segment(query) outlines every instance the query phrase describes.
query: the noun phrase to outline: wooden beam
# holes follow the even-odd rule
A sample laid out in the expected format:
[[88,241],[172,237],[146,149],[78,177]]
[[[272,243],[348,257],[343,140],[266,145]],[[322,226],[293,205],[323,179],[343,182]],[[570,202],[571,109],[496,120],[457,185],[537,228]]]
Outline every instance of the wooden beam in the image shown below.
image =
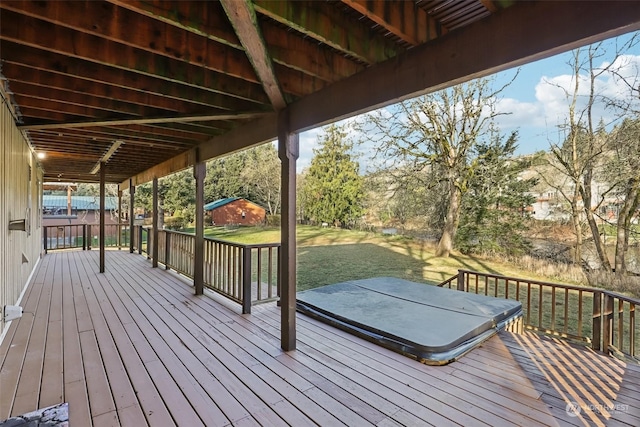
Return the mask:
[[274,113],[252,121],[225,134],[217,137],[211,138],[209,141],[199,144],[198,148],[203,161],[229,154],[267,142],[277,139],[277,115]]
[[235,30],[238,37],[245,50],[247,56],[275,110],[278,111],[286,107],[286,103],[278,81],[275,75],[272,62],[264,42],[262,35],[258,26],[256,14],[252,4],[245,0],[220,0],[226,14]]
[[263,112],[241,112],[237,113],[191,116],[180,116],[148,118],[123,119],[103,120],[77,122],[59,123],[54,123],[27,125],[21,125],[17,127],[21,130],[65,129],[94,127],[109,126],[119,126],[137,124],[143,125],[148,124],[171,123],[178,122],[182,123],[212,121],[233,120],[241,120],[254,118],[263,116],[267,114]]
[[109,2],[131,10],[138,13],[202,36],[237,49],[242,50],[242,46],[229,22],[226,18],[219,2],[212,2],[173,0],[165,0],[154,3],[142,0],[108,0]]
[[349,18],[334,5],[325,2],[301,1],[282,1],[254,0],[255,11],[293,28],[297,31],[368,64],[373,64],[394,57],[401,49],[396,45],[374,32],[365,24]]
[[[247,110],[257,108],[255,103],[217,93],[201,88],[183,85],[167,85],[166,80],[152,75],[145,75],[129,70],[114,68],[104,63],[89,62],[80,58],[71,57],[58,53],[24,45],[5,40],[0,40],[0,50],[3,55],[3,69],[8,64],[14,64],[34,69],[46,73],[56,73],[73,80],[82,79],[81,85],[99,83],[139,92],[144,96],[165,98],[169,101],[187,102],[201,105],[207,107],[229,110]],[[50,81],[47,77],[44,84]]]
[[370,1],[366,0],[342,0],[342,2],[365,16],[406,42],[416,46],[442,35],[440,25],[421,8],[414,3],[403,0]]
[[[63,26],[81,33],[89,34],[157,55],[179,60],[183,62],[255,83],[258,82],[249,62],[242,51],[203,36],[109,3],[103,1],[98,8],[92,1],[86,2],[73,1],[69,2],[54,1],[50,2],[12,1],[1,3],[0,8],[43,20],[50,23]],[[135,25],[135,31],[132,31],[131,25]],[[222,56],[225,61],[219,61]]]
[[14,62],[3,61],[2,73],[11,83],[12,90],[19,92],[29,92],[27,85],[31,86],[30,91],[46,92],[51,88],[71,94],[80,94],[91,97],[97,98],[97,102],[104,100],[121,100],[129,104],[148,107],[156,109],[175,112],[179,111],[188,114],[205,111],[210,112],[223,112],[227,109],[218,109],[212,105],[207,105],[188,99],[178,99],[147,92],[140,89],[128,88],[108,84],[80,76],[73,76],[52,70],[45,71]]
[[[361,65],[310,39],[300,38],[295,32],[291,32],[286,29],[271,25],[261,25],[260,28],[271,58],[274,62],[326,81],[334,81],[353,74],[361,69]],[[133,1],[109,0],[111,2],[194,33],[217,41],[242,50],[244,49],[229,22],[225,17],[219,2],[201,2],[165,1],[155,4],[137,0]]]
[[591,43],[640,29],[640,9],[636,2],[622,1],[590,1],[577,4],[573,2],[516,2],[511,6],[482,20],[412,49],[396,58],[376,65],[295,102],[289,106],[291,131],[299,132],[466,81],[488,75]]
[[106,163],[101,161],[99,168],[100,173],[99,196],[99,202],[100,206],[99,215],[99,273],[105,273],[105,239],[106,235],[105,230],[105,211],[106,207],[105,200],[106,190],[105,192],[106,176]]
[[272,60],[276,63],[296,70],[327,82],[333,82],[352,75],[364,69],[364,65],[337,53],[326,45],[320,44],[313,39],[299,37],[296,33],[280,27],[271,25],[260,25],[261,31],[266,44],[269,50]]
[[278,117],[278,150],[281,163],[281,195],[282,199],[281,230],[280,274],[281,328],[281,346],[284,351],[296,350],[296,285],[297,281],[296,268],[296,162],[299,155],[299,139],[297,134],[290,132],[288,122],[288,111],[284,110]]
[[[212,138],[208,141],[197,146],[201,161],[205,162],[213,158],[225,155],[267,142],[277,138],[277,117],[274,112],[266,116],[254,120],[223,135]],[[150,181],[155,176],[165,176],[185,169],[195,164],[195,150],[190,150],[132,177],[134,184],[138,185]],[[124,190],[128,187],[128,181],[124,181],[120,184]]]
[[[154,179],[154,177],[162,177],[188,168],[195,164],[195,154],[194,150],[189,150],[191,151],[184,152],[141,173],[131,177],[131,181],[134,186],[137,186],[150,181]],[[121,183],[121,188],[124,190],[128,188],[129,180],[126,180]]]
[[[126,46],[91,34],[80,32],[13,12],[8,10],[2,10],[2,30],[0,37],[4,40],[61,54],[83,60],[162,79],[168,82],[222,94],[261,104],[269,102],[260,85],[216,71],[209,70],[201,66],[192,65],[180,60],[163,57],[130,46]],[[6,2],[0,2],[1,7]]]
[[202,295],[204,292],[204,181],[206,174],[206,163],[197,158],[198,162],[194,165],[193,172],[196,184],[195,223],[195,239],[194,262],[194,279],[195,295]]

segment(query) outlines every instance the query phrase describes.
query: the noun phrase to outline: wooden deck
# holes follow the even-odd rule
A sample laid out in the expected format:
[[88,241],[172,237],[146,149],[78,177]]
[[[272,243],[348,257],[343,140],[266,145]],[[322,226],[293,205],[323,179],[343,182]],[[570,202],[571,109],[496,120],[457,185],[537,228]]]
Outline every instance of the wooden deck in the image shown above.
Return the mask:
[[[499,334],[458,361],[443,367],[426,366],[311,319],[298,315],[298,350],[285,354],[279,347],[279,310],[274,303],[254,307],[253,315],[238,315],[240,308],[222,304],[210,297],[194,297],[190,286],[175,274],[152,268],[146,258],[123,251],[108,251],[106,274],[98,274],[98,251],[53,252],[43,258],[22,303],[26,314],[12,325],[0,349],[0,419],[63,402],[69,402],[71,426],[122,426],[327,425],[434,426],[519,425],[640,425],[640,368],[564,342],[532,335]],[[566,410],[568,402],[576,402],[580,414]]]

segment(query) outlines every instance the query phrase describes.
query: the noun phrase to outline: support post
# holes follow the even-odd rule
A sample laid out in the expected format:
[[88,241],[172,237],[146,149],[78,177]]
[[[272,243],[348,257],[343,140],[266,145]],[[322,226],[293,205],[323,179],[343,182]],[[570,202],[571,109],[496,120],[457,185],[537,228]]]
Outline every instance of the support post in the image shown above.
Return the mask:
[[49,227],[45,226],[43,228],[43,238],[44,250],[45,256],[48,252],[48,228]]
[[[148,239],[147,246],[149,245],[149,240],[152,240],[152,250],[150,254],[152,258],[152,267],[157,269],[158,265],[158,224],[159,211],[158,202],[158,179],[156,176],[153,180],[153,208],[152,206],[153,214],[153,239]],[[149,247],[147,247],[147,251],[149,255]]]
[[463,271],[461,270],[458,271],[457,282],[457,290],[460,291],[464,291],[465,289],[465,275]]
[[610,354],[612,351],[611,347],[613,346],[614,332],[613,328],[614,324],[613,322],[614,312],[614,298],[607,293],[604,293],[604,299],[603,303],[604,307],[603,320],[603,329],[602,333],[603,337],[603,345],[602,351],[607,354]]
[[134,206],[135,188],[133,185],[133,181],[131,178],[129,181],[130,200],[129,209],[129,234],[130,242],[129,246],[130,254],[134,252]]
[[165,270],[169,270],[170,268],[170,260],[171,252],[170,254],[171,238],[171,233],[167,231],[166,233],[165,231]]
[[143,232],[143,225],[140,225],[138,229],[138,254],[140,254],[140,256],[143,252],[142,246]]
[[593,301],[592,334],[592,346],[593,350],[600,351],[602,350],[601,328],[602,328],[602,292],[596,291],[593,295]]
[[83,224],[82,227],[83,248],[83,251],[86,250],[88,245],[87,240],[87,224]]
[[195,237],[194,260],[194,286],[196,295],[202,295],[204,291],[204,181],[206,174],[206,163],[200,161],[198,151],[196,154],[197,161],[194,167],[193,172],[196,183],[195,224]]
[[100,163],[100,202],[99,225],[99,243],[100,273],[105,273],[105,195],[106,173],[106,164],[103,160]]
[[122,217],[122,210],[121,212],[122,204],[122,191],[118,185],[118,189],[117,220],[117,234],[116,241],[118,249],[119,250],[121,249],[122,229],[121,221]]
[[246,244],[242,249],[242,314],[251,314],[252,293],[251,276],[251,248]]
[[281,162],[281,195],[282,199],[281,210],[281,243],[282,251],[280,259],[281,321],[281,348],[286,351],[295,350],[296,346],[296,218],[296,162],[299,155],[299,139],[297,134],[290,131],[288,109],[279,112],[278,121],[278,149]]

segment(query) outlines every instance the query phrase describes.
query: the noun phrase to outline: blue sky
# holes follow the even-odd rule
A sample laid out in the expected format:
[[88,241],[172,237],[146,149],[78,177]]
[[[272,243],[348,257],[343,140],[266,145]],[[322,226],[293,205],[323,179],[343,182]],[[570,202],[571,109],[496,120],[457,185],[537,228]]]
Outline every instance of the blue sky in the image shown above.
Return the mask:
[[[502,94],[502,98],[498,107],[509,115],[500,116],[498,123],[502,132],[507,134],[516,129],[519,133],[519,154],[526,154],[548,149],[551,143],[557,143],[562,138],[557,125],[567,117],[568,105],[562,88],[572,87],[571,75],[572,71],[568,63],[571,59],[571,53],[569,52],[522,66],[516,79]],[[298,170],[300,171],[308,166],[313,155],[313,148],[317,148],[317,137],[323,133],[321,128],[311,130],[300,135],[300,158],[298,162]],[[640,74],[640,43],[626,52],[624,57],[618,60],[624,62],[624,68],[628,74],[636,76]],[[598,82],[598,91],[613,96],[625,96],[623,85],[611,75],[604,75]],[[629,41],[631,34],[605,42],[606,54],[595,62],[598,66],[614,59],[615,45]],[[513,78],[515,70],[509,70],[496,75],[496,87]],[[607,123],[613,123],[613,113],[602,106],[595,112],[604,118]],[[367,160],[361,159],[361,163]]]

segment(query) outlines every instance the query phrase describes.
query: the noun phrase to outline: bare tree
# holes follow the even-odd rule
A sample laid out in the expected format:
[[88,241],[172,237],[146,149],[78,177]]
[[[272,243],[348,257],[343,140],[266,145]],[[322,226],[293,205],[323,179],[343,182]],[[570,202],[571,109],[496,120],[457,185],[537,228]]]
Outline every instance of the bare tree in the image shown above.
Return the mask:
[[626,120],[612,132],[613,152],[608,165],[609,176],[614,185],[613,193],[619,196],[622,202],[618,211],[616,237],[615,260],[615,272],[618,277],[623,276],[627,273],[626,256],[628,250],[632,221],[640,204],[640,118]]
[[[606,53],[603,43],[599,43],[573,51],[571,62],[573,87],[567,88],[557,85],[564,92],[568,106],[568,115],[565,123],[562,127],[566,138],[559,144],[551,144],[550,150],[559,169],[569,178],[573,192],[570,196],[565,196],[571,207],[572,222],[576,236],[576,260],[580,261],[581,256],[582,234],[581,218],[585,218],[600,265],[606,271],[611,271],[611,265],[599,227],[597,213],[604,199],[603,195],[612,191],[612,185],[599,195],[599,199],[594,198],[593,189],[597,184],[605,161],[610,154],[611,146],[605,128],[610,123],[604,123],[602,117],[595,117],[596,108],[612,104],[610,98],[599,90],[597,84],[598,80],[605,75],[615,74],[618,70],[619,62],[615,61],[608,62],[604,61]],[[620,56],[620,51],[616,51],[614,57]],[[625,49],[630,46],[626,44],[620,48]],[[596,65],[599,61],[604,65]]]
[[280,163],[277,152],[273,144],[269,143],[250,149],[246,154],[245,166],[240,175],[245,186],[253,187],[247,192],[254,195],[257,202],[264,204],[270,216],[278,213],[280,209]]
[[[373,141],[378,156],[382,158],[384,167],[398,171],[423,173],[428,179],[426,186],[442,186],[446,201],[442,232],[436,251],[437,256],[448,257],[453,248],[454,239],[459,224],[461,201],[476,167],[473,157],[473,150],[477,142],[488,136],[494,118],[500,114],[495,109],[497,97],[506,86],[495,90],[489,78],[476,80],[403,102],[394,107],[369,114],[361,125]],[[421,176],[417,173],[412,177]]]

